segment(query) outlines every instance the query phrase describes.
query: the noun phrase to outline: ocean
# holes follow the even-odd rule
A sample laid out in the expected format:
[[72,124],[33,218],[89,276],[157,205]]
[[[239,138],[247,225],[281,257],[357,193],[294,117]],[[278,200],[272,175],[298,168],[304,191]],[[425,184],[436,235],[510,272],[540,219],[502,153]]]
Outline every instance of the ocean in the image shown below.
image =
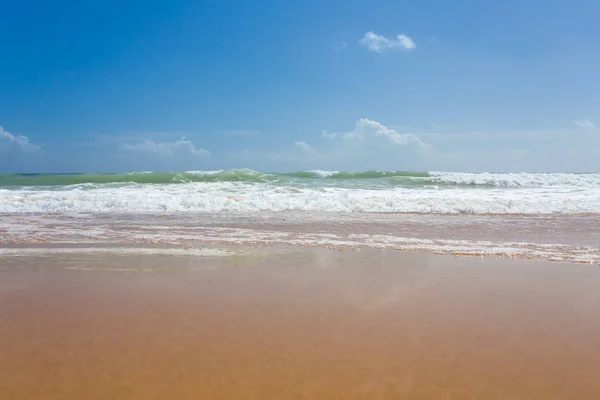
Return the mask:
[[118,174],[0,174],[0,212],[11,213],[44,212],[160,213],[169,212],[280,212],[291,211],[373,213],[509,214],[569,214],[600,213],[600,174],[460,173],[435,172],[383,171],[348,172],[336,171],[304,171],[292,173],[264,173],[247,169],[233,170],[172,172],[137,172]]
[[153,251],[192,255],[208,246],[294,245],[360,249],[365,247],[469,256],[490,256],[530,258],[600,264],[600,174],[546,173],[475,173],[384,171],[347,172],[314,170],[289,173],[266,173],[245,169],[230,170],[173,172],[137,172],[118,174],[1,174],[0,182],[0,256],[19,256],[42,250],[34,248],[21,249],[22,244],[44,246],[43,251],[71,252],[67,247],[47,248],[49,244],[78,244],[78,251],[130,253],[123,246],[151,246]]

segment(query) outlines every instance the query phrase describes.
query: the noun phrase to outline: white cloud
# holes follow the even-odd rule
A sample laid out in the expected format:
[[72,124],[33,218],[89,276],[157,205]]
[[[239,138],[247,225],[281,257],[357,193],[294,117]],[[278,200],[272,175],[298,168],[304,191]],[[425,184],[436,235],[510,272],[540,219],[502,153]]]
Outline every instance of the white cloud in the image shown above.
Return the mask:
[[378,53],[382,53],[396,51],[402,51],[406,50],[409,51],[413,50],[417,47],[415,42],[409,37],[403,34],[399,34],[394,38],[390,38],[378,35],[369,30],[359,42],[360,45],[367,47],[369,51],[373,51]]
[[4,142],[7,143],[11,146],[17,146],[22,152],[29,153],[33,153],[41,151],[41,147],[35,144],[30,142],[28,137],[20,135],[14,135],[4,130],[2,126],[0,126],[0,142]]
[[303,141],[298,141],[294,143],[294,148],[301,151],[303,153],[311,155],[315,155],[317,153],[316,152],[310,145]]
[[330,139],[341,138],[347,140],[367,141],[377,137],[382,137],[387,139],[396,145],[403,146],[410,144],[416,145],[419,151],[427,151],[432,149],[431,146],[412,133],[400,133],[394,129],[385,126],[379,122],[363,118],[356,123],[355,128],[351,131],[340,133],[329,133],[325,131],[321,134],[325,137]]
[[254,152],[243,154],[237,151],[236,155],[242,155],[256,157],[266,160],[270,160],[279,163],[295,163],[302,160],[314,159],[319,157],[319,155],[313,147],[304,141],[295,141],[292,148],[272,153],[256,153]]
[[[363,117],[346,131],[336,132],[323,131],[320,140],[312,136],[301,136],[283,148],[260,150],[256,148],[225,154],[225,157],[212,158],[217,168],[242,167],[266,171],[285,171],[319,169],[326,170],[366,170],[370,169],[391,170],[395,169],[471,171],[512,171],[553,172],[559,170],[582,172],[598,171],[597,160],[600,156],[600,138],[587,122],[582,124],[589,129],[581,130],[574,124],[569,128],[521,131],[487,130],[468,130],[432,123],[422,127],[383,124]],[[144,142],[131,140],[127,143],[136,143],[137,151],[157,153],[174,154],[174,157],[136,159],[135,162],[147,162],[135,168],[146,170],[155,169],[164,160],[164,168],[185,170],[195,168],[199,161],[212,160],[184,155],[199,152],[187,139],[177,147],[171,139],[163,139],[166,143]],[[557,165],[555,159],[565,160]],[[182,162],[174,167],[172,162]]]
[[322,131],[322,136],[325,138],[329,139],[333,139],[337,137],[338,137],[339,134],[335,133],[330,133],[325,130]]
[[373,120],[365,119],[359,119],[352,130],[346,132],[338,133],[323,131],[322,135],[323,139],[314,146],[303,140],[294,141],[291,148],[273,152],[240,152],[230,155],[230,159],[235,160],[238,165],[260,170],[278,170],[282,171],[316,169],[330,170],[393,169],[424,169],[428,159],[434,158],[433,147],[412,133],[400,133],[396,130]]
[[581,128],[593,129],[597,128],[596,127],[592,122],[587,119],[583,119],[585,120],[577,120],[573,121],[574,124]]
[[206,157],[210,156],[210,152],[202,148],[196,148],[192,141],[183,137],[182,138],[173,142],[158,142],[151,140],[147,140],[134,144],[123,144],[119,147],[121,151],[130,152],[155,154],[160,157],[166,158],[178,155],[189,155],[201,157]]

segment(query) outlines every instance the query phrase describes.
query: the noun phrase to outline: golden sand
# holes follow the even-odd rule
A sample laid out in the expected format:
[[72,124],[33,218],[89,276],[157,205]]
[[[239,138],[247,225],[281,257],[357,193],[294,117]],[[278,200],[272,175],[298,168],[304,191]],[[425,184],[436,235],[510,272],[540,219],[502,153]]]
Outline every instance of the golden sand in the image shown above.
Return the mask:
[[[123,272],[122,265],[138,265],[140,257],[76,255],[0,260],[0,399],[499,399],[600,399],[600,268],[549,262],[459,258],[427,254],[386,251],[341,252],[321,249],[290,249],[272,256],[229,259],[154,257],[152,262],[170,268],[148,272]],[[88,270],[65,269],[80,266]]]

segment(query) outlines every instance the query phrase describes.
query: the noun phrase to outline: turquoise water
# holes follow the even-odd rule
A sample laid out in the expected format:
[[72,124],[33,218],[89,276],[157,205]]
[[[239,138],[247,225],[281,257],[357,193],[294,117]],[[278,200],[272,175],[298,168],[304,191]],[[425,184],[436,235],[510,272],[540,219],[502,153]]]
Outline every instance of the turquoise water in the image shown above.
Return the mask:
[[389,171],[343,172],[331,171],[303,171],[288,173],[264,173],[247,169],[231,169],[233,170],[209,171],[163,172],[139,172],[108,174],[96,173],[61,174],[0,174],[0,187],[13,186],[55,186],[74,185],[90,183],[95,184],[129,183],[148,184],[178,184],[196,182],[229,182],[268,183],[266,182],[303,186],[311,182],[315,185],[323,184],[328,181],[372,181],[381,180],[389,185],[400,184],[428,184],[429,172]]
[[250,213],[263,211],[276,212],[368,212],[512,214],[600,213],[600,174],[538,173],[474,173],[395,171],[373,171],[355,172],[314,170],[289,173],[266,173],[245,169],[216,171],[158,172],[138,172],[114,174],[87,173],[81,174],[0,174],[0,213],[51,212],[141,213],[148,212],[233,212]]
[[404,187],[408,188],[433,187],[491,188],[500,187],[504,188],[543,187],[600,187],[600,174],[570,174],[566,173],[550,174],[508,173],[461,173],[402,171],[367,171],[359,172],[337,171],[302,171],[287,173],[267,173],[246,169],[232,169],[215,171],[155,172],[137,172],[108,174],[98,173],[56,174],[0,174],[0,188],[43,187],[58,187],[91,184],[91,187],[129,185],[127,184],[153,184],[174,185],[190,183],[227,183],[231,182],[305,188],[331,187],[365,189]]

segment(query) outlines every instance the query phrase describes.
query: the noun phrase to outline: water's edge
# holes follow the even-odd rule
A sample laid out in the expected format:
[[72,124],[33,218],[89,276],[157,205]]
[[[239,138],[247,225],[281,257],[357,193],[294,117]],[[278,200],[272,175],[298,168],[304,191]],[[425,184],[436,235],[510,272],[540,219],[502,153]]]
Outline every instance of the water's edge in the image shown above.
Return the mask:
[[0,258],[19,255],[13,246],[56,243],[151,245],[173,246],[191,254],[208,245],[259,246],[282,245],[361,249],[366,248],[393,249],[403,251],[421,251],[464,256],[493,256],[515,258],[530,258],[591,264],[600,264],[600,216],[492,216],[472,215],[450,216],[430,215],[333,213],[326,215],[317,213],[198,214],[164,215],[92,214],[52,215],[42,214],[0,215]]

